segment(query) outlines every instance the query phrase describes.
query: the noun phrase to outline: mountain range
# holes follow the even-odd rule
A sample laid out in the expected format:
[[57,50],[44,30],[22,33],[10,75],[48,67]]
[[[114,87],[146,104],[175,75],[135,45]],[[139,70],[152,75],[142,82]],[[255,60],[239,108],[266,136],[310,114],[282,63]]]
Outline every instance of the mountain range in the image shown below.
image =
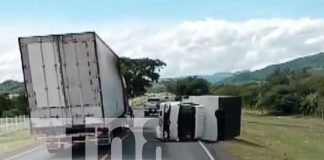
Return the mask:
[[323,74],[324,72],[324,52],[317,54],[300,58],[295,59],[287,62],[268,66],[262,69],[254,71],[248,71],[237,74],[235,74],[220,81],[217,83],[235,84],[239,84],[251,82],[258,82],[263,81],[277,69],[294,71],[301,70],[306,68],[312,73],[318,73]]
[[[215,73],[211,75],[197,75],[198,77],[203,78],[213,84],[242,84],[252,82],[258,82],[263,81],[271,74],[276,70],[279,69],[294,71],[299,70],[306,68],[313,73],[317,73],[324,74],[324,52],[299,58],[283,63],[268,66],[262,69],[253,71],[242,71],[233,73],[229,72],[223,72]],[[23,82],[20,82],[12,80],[8,80],[0,84],[0,93],[16,93],[24,91],[24,86]],[[161,81],[169,80],[171,79],[161,79]],[[179,79],[178,77],[173,79]]]
[[225,79],[233,76],[234,74],[235,76],[235,73],[227,72],[218,72],[220,73],[215,73],[211,75],[198,75],[199,78],[202,78],[213,84],[221,81]]
[[283,63],[268,66],[259,70],[251,71],[246,70],[230,73],[232,72],[223,72],[215,73],[211,75],[197,75],[198,77],[206,79],[209,82],[213,84],[242,84],[252,82],[258,82],[263,81],[276,70],[278,69],[287,70],[293,71],[300,70],[307,68],[310,72],[315,73],[319,73],[324,74],[324,52],[323,52],[316,54],[299,58]]
[[8,93],[8,94],[12,93],[16,93],[23,92],[24,90],[24,86],[23,82],[19,82],[14,80],[6,80],[8,81],[4,81],[3,83],[0,83],[0,93]]

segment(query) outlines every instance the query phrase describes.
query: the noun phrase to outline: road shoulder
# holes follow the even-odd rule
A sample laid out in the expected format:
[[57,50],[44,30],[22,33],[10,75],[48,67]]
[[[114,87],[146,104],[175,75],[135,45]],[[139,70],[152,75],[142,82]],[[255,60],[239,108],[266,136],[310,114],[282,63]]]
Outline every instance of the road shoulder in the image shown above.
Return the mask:
[[34,149],[39,147],[43,145],[44,144],[40,141],[35,140],[35,142],[22,146],[12,151],[8,152],[5,154],[0,156],[0,159],[7,159],[14,156],[22,153],[27,152],[31,150],[35,150]]
[[240,160],[235,156],[233,155],[224,148],[221,144],[221,142],[202,142],[212,155],[213,156],[215,160]]

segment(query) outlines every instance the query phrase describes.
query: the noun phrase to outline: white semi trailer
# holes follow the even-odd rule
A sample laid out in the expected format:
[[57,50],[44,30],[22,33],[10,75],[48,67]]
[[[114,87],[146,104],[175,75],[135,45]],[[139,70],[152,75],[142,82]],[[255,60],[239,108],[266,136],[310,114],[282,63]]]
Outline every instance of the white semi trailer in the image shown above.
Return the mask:
[[86,32],[84,33],[77,33],[54,35],[26,37],[19,38],[19,41],[26,94],[28,98],[31,127],[33,133],[46,134],[47,146],[49,152],[55,152],[65,147],[65,145],[73,143],[83,143],[88,140],[92,140],[99,145],[109,145],[113,137],[120,133],[123,126],[127,125],[125,119],[128,109],[128,101],[125,90],[126,88],[119,66],[119,58],[109,46],[93,32]]

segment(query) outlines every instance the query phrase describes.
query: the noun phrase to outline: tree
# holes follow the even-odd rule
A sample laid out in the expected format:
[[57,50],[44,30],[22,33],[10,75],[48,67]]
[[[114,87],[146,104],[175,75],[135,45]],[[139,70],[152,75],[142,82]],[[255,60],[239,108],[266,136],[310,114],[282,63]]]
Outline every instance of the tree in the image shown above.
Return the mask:
[[279,68],[275,70],[274,73],[271,74],[266,80],[269,84],[276,85],[288,84],[289,83],[289,79],[287,75],[291,72],[288,70],[282,70]]
[[205,79],[199,78],[196,76],[190,76],[176,81],[176,83],[171,83],[170,86],[167,86],[168,91],[175,94],[179,96],[184,95],[199,95],[208,94],[209,92],[209,86],[210,84]]
[[19,94],[17,97],[9,98],[9,96],[5,94],[6,95],[0,95],[0,117],[11,117],[26,114],[28,113],[28,108],[27,110],[28,104],[27,99],[24,95],[23,93],[17,93]]
[[167,91],[171,93],[175,93],[176,92],[176,88],[177,80],[173,79],[168,79],[166,80],[161,82],[166,88]]
[[28,114],[28,102],[27,97],[23,94],[25,93],[18,93],[20,94],[16,97],[12,98],[12,100],[11,100],[13,104],[14,109],[18,110],[16,111],[18,112],[14,112],[19,114],[16,115]]
[[121,59],[120,57],[120,65],[122,74],[124,77],[126,82],[128,95],[131,97],[134,97],[142,95],[146,92],[146,88],[150,87],[152,84],[152,82],[158,82],[158,81],[160,77],[159,73],[161,69],[167,64],[158,59],[141,58],[137,59],[131,59],[126,57],[122,57]]
[[302,99],[300,109],[301,113],[303,113],[303,115],[309,115],[314,114],[317,108],[319,103],[319,99],[317,94],[315,93],[308,95]]
[[239,94],[242,98],[242,102],[244,107],[247,107],[251,109],[251,108],[255,107],[256,104],[258,100],[259,92],[258,94],[259,90],[259,89],[257,85],[255,84],[248,84],[244,86],[243,86]]
[[157,83],[153,83],[153,85],[149,88],[147,88],[147,92],[150,93],[157,93],[166,92],[166,87],[163,85]]
[[268,113],[284,115],[292,114],[315,115],[320,115],[324,118],[324,76],[321,72],[313,73],[307,68],[297,69],[292,71],[285,69],[281,70],[280,68],[274,71],[264,82],[237,85],[231,84],[223,84],[210,87],[212,93],[218,95],[228,95],[241,96],[243,101],[243,106],[259,109],[262,111],[269,111]]
[[20,111],[16,108],[14,108],[3,112],[2,118],[3,117],[13,117],[17,116],[22,115],[21,111]]
[[12,107],[12,103],[8,96],[9,95],[1,94],[0,95],[0,116],[2,117],[4,112],[8,110],[10,107],[11,105]]
[[240,94],[241,86],[235,85],[220,85],[218,86],[214,86],[210,87],[211,92],[216,95],[222,95],[235,96],[239,96]]
[[266,109],[272,113],[276,114],[285,115],[290,114],[297,113],[299,106],[299,99],[298,95],[295,94],[295,90],[293,87],[286,85],[277,85],[272,88],[265,93],[260,96],[258,101],[257,106],[262,109]]

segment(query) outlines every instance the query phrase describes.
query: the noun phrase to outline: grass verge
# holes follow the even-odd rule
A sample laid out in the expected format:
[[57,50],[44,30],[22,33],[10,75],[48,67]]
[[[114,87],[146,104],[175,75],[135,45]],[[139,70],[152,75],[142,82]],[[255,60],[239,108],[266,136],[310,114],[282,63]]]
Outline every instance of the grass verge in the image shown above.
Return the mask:
[[132,99],[131,102],[131,107],[134,109],[140,109],[144,107],[145,99],[145,97],[143,96],[139,97],[137,97]]
[[248,111],[244,110],[242,116],[242,125],[241,136],[232,141],[221,142],[231,153],[243,160],[272,160],[276,159],[281,160],[322,160],[324,157],[324,121],[319,119],[291,116],[286,117],[270,116],[263,116],[259,113],[254,111]]
[[35,143],[35,141],[31,135],[29,130],[20,130],[22,131],[13,132],[10,134],[0,136],[0,157],[5,157],[13,153],[18,150],[20,150],[29,146]]

